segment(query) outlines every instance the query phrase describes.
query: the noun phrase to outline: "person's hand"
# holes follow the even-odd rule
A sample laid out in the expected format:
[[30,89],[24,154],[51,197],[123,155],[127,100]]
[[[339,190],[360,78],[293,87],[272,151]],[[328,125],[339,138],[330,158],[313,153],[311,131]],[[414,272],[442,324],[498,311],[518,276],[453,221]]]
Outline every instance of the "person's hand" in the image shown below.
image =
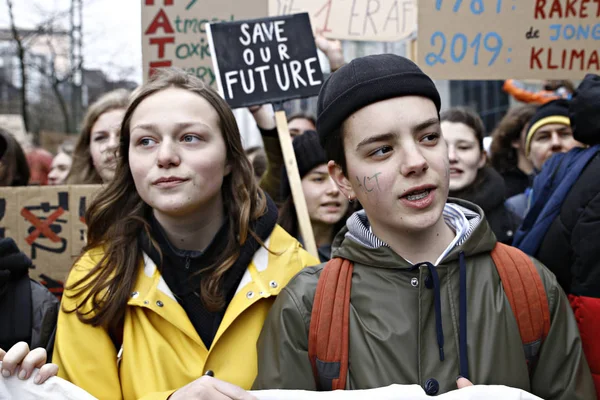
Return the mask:
[[256,398],[241,388],[230,383],[208,376],[202,376],[202,377],[181,388],[172,394],[169,398],[169,400],[193,399],[202,400],[257,400]]
[[345,64],[344,59],[342,46],[341,41],[336,39],[334,40],[325,38],[320,31],[316,33],[315,40],[316,46],[326,55],[328,59],[330,64],[331,72],[335,71]]
[[1,373],[3,377],[7,378],[16,374],[20,380],[25,380],[30,378],[35,368],[39,368],[33,382],[39,384],[43,383],[49,378],[57,375],[58,371],[58,365],[50,363],[46,364],[47,356],[45,348],[37,348],[30,351],[28,344],[24,342],[19,342],[13,346],[6,352],[0,348],[0,360],[2,363]]
[[458,389],[460,389],[471,386],[474,386],[472,382],[471,382],[467,379],[463,377],[459,377],[457,380],[457,385]]
[[275,121],[273,108],[271,104],[262,104],[264,105],[251,106],[247,108],[253,116],[258,126],[259,127],[264,130],[273,130],[276,126],[276,121]]

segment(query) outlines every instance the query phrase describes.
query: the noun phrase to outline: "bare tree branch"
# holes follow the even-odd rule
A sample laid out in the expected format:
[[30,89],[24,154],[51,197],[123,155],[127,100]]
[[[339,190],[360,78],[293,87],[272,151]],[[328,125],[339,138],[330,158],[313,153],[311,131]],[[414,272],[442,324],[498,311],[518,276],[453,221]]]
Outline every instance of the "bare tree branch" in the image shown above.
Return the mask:
[[21,112],[24,123],[25,131],[29,133],[29,117],[28,110],[27,87],[27,74],[25,62],[25,51],[22,40],[17,29],[14,17],[12,0],[6,0],[8,8],[11,30],[14,40],[17,46],[17,56],[19,60],[20,67],[21,81],[22,82],[20,90],[21,96]]

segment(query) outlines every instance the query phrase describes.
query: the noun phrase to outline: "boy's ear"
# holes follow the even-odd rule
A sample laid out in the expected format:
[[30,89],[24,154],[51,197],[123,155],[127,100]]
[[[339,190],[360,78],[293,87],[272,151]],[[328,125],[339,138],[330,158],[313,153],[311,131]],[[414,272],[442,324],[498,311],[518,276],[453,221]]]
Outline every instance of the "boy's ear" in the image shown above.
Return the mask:
[[329,174],[344,196],[350,200],[357,199],[354,191],[349,180],[344,174],[341,167],[333,161],[329,161],[327,165]]

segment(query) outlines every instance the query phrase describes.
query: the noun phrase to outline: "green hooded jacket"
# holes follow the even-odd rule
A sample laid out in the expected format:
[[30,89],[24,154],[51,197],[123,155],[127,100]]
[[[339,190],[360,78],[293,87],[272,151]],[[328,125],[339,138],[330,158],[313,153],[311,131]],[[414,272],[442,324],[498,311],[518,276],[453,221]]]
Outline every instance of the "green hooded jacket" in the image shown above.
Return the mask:
[[[549,335],[543,343],[530,377],[518,327],[490,253],[497,240],[483,217],[466,240],[446,255],[436,268],[422,263],[412,265],[386,246],[371,249],[346,236],[347,227],[339,233],[334,243],[332,256],[346,258],[354,263],[352,282],[349,339],[349,369],[346,388],[351,390],[382,387],[394,384],[418,384],[425,388],[436,387],[438,395],[456,389],[456,380],[460,372],[461,353],[468,358],[469,379],[475,384],[504,385],[525,390],[547,400],[588,400],[596,398],[590,371],[583,353],[578,328],[567,298],[557,283],[555,276],[534,259],[547,293],[551,320]],[[253,389],[292,389],[317,390],[308,354],[308,336],[313,301],[318,280],[324,264],[302,270],[278,296],[264,325],[258,344],[258,375]],[[461,258],[466,272],[466,320],[467,348],[461,351],[459,342],[460,320],[460,288],[459,279]],[[434,302],[436,289],[431,286],[431,268],[435,268],[439,277],[440,310],[436,312]],[[451,199],[450,201],[483,216],[481,208],[467,202]],[[439,333],[444,341],[440,347]]]

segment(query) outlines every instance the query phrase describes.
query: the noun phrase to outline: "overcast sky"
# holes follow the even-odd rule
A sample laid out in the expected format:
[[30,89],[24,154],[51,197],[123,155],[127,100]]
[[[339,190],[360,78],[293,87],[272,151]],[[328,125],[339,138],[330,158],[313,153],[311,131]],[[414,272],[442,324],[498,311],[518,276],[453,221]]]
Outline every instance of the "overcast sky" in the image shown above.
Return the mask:
[[[102,69],[114,78],[125,71],[134,70],[126,77],[141,83],[141,0],[83,0],[84,67],[92,69]],[[63,28],[68,29],[68,11],[72,0],[13,0],[15,19],[18,27],[32,28],[52,15],[62,12],[66,16],[63,20]],[[4,28],[9,26],[8,8],[5,0],[0,0],[0,26]]]

